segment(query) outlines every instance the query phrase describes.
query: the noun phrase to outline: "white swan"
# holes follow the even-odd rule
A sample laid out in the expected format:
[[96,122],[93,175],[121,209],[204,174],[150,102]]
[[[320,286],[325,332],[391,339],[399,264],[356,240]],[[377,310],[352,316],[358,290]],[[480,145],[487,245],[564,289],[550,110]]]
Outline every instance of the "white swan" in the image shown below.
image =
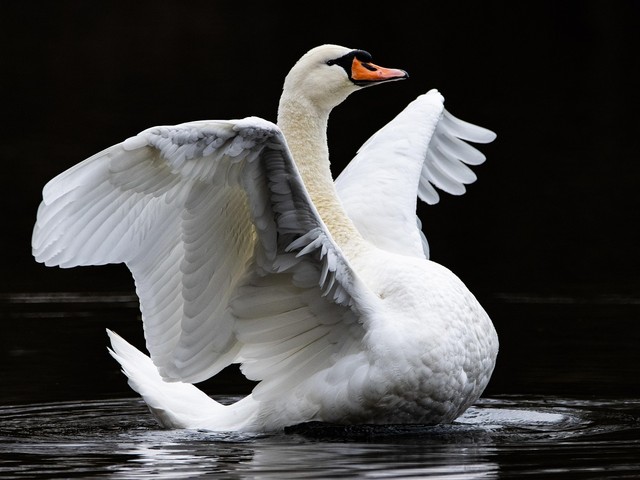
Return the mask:
[[[340,423],[435,423],[452,421],[480,397],[493,371],[498,349],[497,335],[487,314],[461,281],[446,268],[428,260],[425,240],[416,217],[417,196],[432,204],[439,200],[434,186],[457,195],[476,177],[466,165],[480,163],[485,157],[461,139],[482,143],[493,140],[494,133],[456,119],[444,110],[442,96],[435,90],[419,97],[363,146],[356,157],[334,185],[330,170],[326,133],[329,112],[350,94],[366,86],[406,78],[405,71],[375,66],[367,52],[326,44],[307,52],[287,75],[278,111],[278,126],[255,117],[240,120],[192,122],[170,127],[154,127],[99,153],[54,178],[45,186],[33,236],[33,254],[38,261],[63,267],[125,262],[134,276],[150,358],[110,331],[113,354],[162,427],[199,428],[223,431],[277,431],[286,426],[312,420]],[[231,363],[239,363],[246,377],[260,381],[250,395],[232,405],[222,406],[192,385],[215,374]]]

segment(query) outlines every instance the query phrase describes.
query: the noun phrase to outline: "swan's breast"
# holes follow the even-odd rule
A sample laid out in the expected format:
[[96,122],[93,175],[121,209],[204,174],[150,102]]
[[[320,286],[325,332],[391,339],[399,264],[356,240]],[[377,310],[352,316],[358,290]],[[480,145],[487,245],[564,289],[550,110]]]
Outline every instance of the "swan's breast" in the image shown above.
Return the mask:
[[372,384],[385,386],[384,401],[396,405],[394,415],[416,416],[422,414],[427,422],[452,420],[478,398],[488,383],[495,364],[498,348],[497,334],[487,313],[459,278],[446,268],[427,260],[403,257],[378,264],[376,278],[368,278],[381,299],[383,307],[370,319],[366,338],[371,362],[370,380]]

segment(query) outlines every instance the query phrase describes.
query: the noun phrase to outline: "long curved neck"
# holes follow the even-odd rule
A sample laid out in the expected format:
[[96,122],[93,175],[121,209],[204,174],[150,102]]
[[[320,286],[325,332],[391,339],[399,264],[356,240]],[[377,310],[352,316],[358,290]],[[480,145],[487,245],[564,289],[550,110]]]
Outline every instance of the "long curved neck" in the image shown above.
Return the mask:
[[339,199],[335,188],[330,166],[327,138],[327,127],[330,109],[321,109],[308,100],[300,97],[289,98],[285,93],[280,101],[278,113],[278,126],[283,132],[308,192],[323,221],[328,228],[333,238],[345,252],[355,248],[360,243],[362,238],[344,209]]

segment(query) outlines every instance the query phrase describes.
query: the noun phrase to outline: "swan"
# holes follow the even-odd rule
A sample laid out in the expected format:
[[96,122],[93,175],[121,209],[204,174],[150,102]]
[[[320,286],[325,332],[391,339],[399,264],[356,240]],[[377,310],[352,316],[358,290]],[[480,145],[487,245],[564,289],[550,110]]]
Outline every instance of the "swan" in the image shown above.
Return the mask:
[[[335,183],[331,174],[326,133],[329,113],[352,93],[366,87],[408,78],[406,71],[377,66],[367,51],[325,44],[306,52],[287,74],[279,103],[277,125],[260,118],[200,121],[150,128],[81,162],[45,184],[31,241],[34,258],[45,265],[65,268],[125,262],[134,277],[149,357],[108,329],[112,355],[162,427],[271,433],[309,420],[342,424],[434,424],[451,422],[479,398],[491,377],[498,351],[498,337],[489,316],[463,282],[447,268],[429,260],[428,245],[416,214],[417,198],[431,204],[438,202],[438,189],[458,195],[477,177],[467,165],[480,164],[486,157],[467,142],[488,143],[496,137],[493,132],[458,119],[444,109],[443,97],[436,89],[419,96],[362,146]],[[247,378],[258,382],[250,394],[228,406],[215,401],[195,386],[235,362]]]

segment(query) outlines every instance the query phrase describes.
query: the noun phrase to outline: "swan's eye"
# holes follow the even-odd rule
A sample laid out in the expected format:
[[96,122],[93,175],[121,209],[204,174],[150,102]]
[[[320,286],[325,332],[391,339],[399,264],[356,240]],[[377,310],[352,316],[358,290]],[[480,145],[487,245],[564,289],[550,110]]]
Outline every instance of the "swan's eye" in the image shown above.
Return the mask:
[[367,63],[372,61],[372,57],[370,53],[366,51],[362,50],[354,50],[339,58],[329,60],[325,63],[330,66],[336,64],[342,66],[345,70],[350,68],[352,64],[354,58],[356,58],[363,63]]
[[348,74],[351,67],[352,60],[354,56],[351,52],[348,54],[336,59],[332,59],[327,61],[327,65],[331,66],[334,65],[338,65],[342,67]]

